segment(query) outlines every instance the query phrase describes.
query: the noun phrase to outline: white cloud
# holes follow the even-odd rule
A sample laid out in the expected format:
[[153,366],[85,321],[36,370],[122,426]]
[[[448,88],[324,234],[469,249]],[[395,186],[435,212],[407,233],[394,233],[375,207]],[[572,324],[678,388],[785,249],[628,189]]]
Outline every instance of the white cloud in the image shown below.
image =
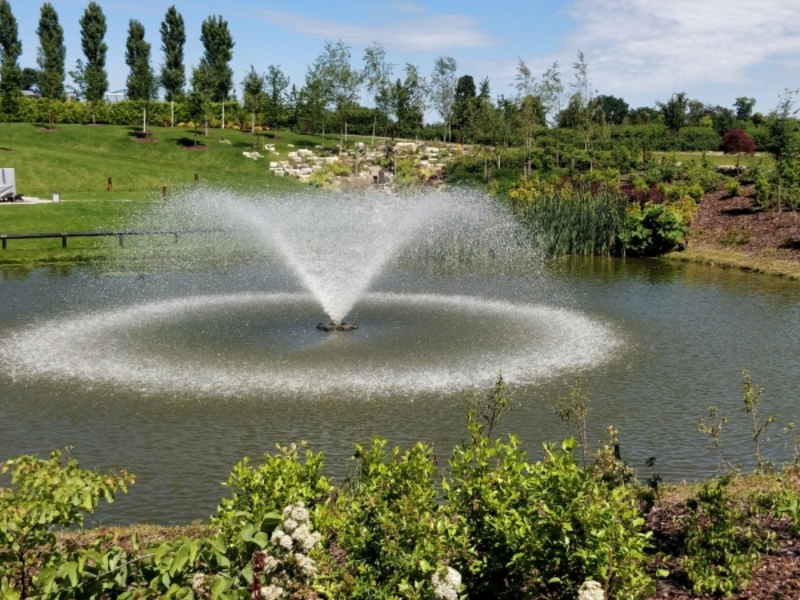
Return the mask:
[[[570,44],[585,51],[593,77],[614,92],[620,93],[633,89],[639,92],[654,92],[662,95],[705,84],[747,83],[749,70],[763,65],[769,61],[800,53],[800,2],[781,0],[677,0],[664,1],[643,0],[577,0],[570,14],[577,22],[577,30],[569,37]],[[781,87],[791,87],[798,82],[781,82]]]
[[[340,39],[344,42],[367,45],[377,40],[389,49],[419,52],[446,52],[456,48],[474,48],[494,45],[496,41],[490,36],[479,29],[477,20],[463,15],[432,15],[422,13],[412,21],[406,20],[398,20],[391,23],[374,26],[355,24],[337,23],[280,11],[267,10],[261,12],[262,17],[267,21],[319,39]],[[419,12],[408,10],[415,5],[403,4],[403,12]]]

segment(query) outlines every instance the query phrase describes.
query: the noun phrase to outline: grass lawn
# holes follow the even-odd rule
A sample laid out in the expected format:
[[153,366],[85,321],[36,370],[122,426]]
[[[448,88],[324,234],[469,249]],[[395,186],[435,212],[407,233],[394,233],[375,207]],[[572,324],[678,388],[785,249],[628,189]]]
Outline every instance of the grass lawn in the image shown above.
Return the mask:
[[[259,134],[262,159],[254,160],[243,157],[242,151],[253,151],[254,141],[252,134],[229,129],[211,130],[208,139],[198,132],[197,143],[201,150],[195,150],[193,129],[155,127],[151,129],[152,142],[137,141],[134,127],[111,126],[58,125],[55,131],[47,131],[39,124],[2,124],[0,130],[0,166],[15,168],[18,193],[49,200],[57,191],[62,202],[30,205],[0,203],[0,234],[115,230],[129,227],[133,217],[160,201],[162,186],[167,186],[169,195],[193,188],[197,173],[199,185],[239,190],[270,190],[288,192],[304,189],[304,185],[293,179],[276,177],[269,171],[269,160],[284,160],[288,152],[298,148],[312,148],[322,142],[319,137],[281,131]],[[26,240],[8,240],[6,250],[0,250],[0,264],[35,262],[95,260],[115,251],[119,244],[115,238],[71,238],[63,251],[60,239]],[[274,144],[278,155],[262,149],[265,143]],[[113,192],[106,189],[109,176],[113,184]],[[328,145],[334,143],[329,135]]]
[[[739,162],[743,166],[760,166],[767,169],[772,168],[774,164],[772,156],[766,153],[756,153],[754,156],[742,155]],[[704,153],[700,152],[651,152],[652,156],[657,159],[664,157],[668,158],[673,156],[679,161],[694,159],[700,160]],[[736,155],[724,154],[720,152],[706,152],[705,155],[707,160],[713,164],[718,165],[735,165],[737,159]]]

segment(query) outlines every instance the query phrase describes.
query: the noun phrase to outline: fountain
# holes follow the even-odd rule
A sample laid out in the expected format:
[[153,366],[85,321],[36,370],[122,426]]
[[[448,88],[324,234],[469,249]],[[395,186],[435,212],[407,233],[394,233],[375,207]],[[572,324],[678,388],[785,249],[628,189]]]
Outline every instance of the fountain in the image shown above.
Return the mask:
[[[716,455],[696,432],[696,422],[712,404],[733,418],[741,402],[740,373],[745,366],[768,388],[769,411],[783,423],[796,419],[797,370],[785,368],[796,358],[800,324],[796,283],[668,261],[599,258],[542,263],[508,215],[491,198],[459,192],[391,197],[322,193],[282,198],[202,190],[157,206],[140,221],[141,228],[226,229],[229,233],[181,235],[178,244],[162,236],[127,240],[118,263],[68,269],[3,269],[0,280],[0,459],[72,445],[83,466],[105,470],[125,468],[138,475],[137,485],[103,517],[107,522],[185,522],[210,515],[224,492],[218,484],[245,454],[256,459],[276,444],[307,440],[314,451],[323,450],[334,477],[347,475],[354,443],[376,435],[404,447],[423,439],[444,453],[464,438],[463,411],[475,392],[483,396],[501,371],[512,395],[514,410],[500,427],[516,434],[534,456],[542,443],[568,434],[553,412],[552,401],[578,378],[591,395],[588,439],[598,441],[609,423],[620,429],[625,459],[641,470],[647,457],[658,456],[660,475],[672,481],[715,473]],[[746,421],[739,434],[731,417],[727,459],[745,465],[750,455]],[[315,327],[336,320],[359,323],[358,330],[322,332]]]
[[[598,365],[609,358],[620,340],[607,326],[579,312],[535,301],[547,280],[517,277],[514,272],[539,265],[532,245],[515,222],[495,201],[475,193],[418,193],[405,195],[321,193],[283,197],[243,196],[216,192],[212,194],[194,193],[153,212],[143,227],[221,228],[227,231],[224,250],[210,249],[208,236],[182,236],[181,259],[198,264],[213,263],[221,254],[243,263],[237,281],[212,282],[200,275],[186,290],[155,283],[144,293],[130,289],[106,306],[72,313],[15,332],[0,352],[0,370],[19,378],[64,381],[131,389],[144,394],[235,396],[266,393],[281,396],[414,394],[487,386],[501,370],[508,381],[524,383]],[[187,265],[175,267],[175,245],[157,250],[145,245],[152,282],[168,280],[155,269],[162,251],[172,273]],[[313,319],[320,308],[327,320]],[[189,237],[196,247],[183,247]]]

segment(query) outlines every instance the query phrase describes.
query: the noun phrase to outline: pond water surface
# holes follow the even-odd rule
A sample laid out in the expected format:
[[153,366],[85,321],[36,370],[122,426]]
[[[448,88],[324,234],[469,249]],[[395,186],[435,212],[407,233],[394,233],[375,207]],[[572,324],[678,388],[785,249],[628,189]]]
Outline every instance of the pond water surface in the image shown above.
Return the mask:
[[255,459],[279,443],[307,440],[312,449],[324,451],[330,475],[343,478],[351,467],[353,444],[378,435],[404,447],[418,440],[434,443],[443,465],[452,447],[465,437],[464,410],[470,398],[487,392],[497,371],[506,375],[515,405],[500,430],[517,434],[535,457],[543,441],[561,439],[570,433],[554,414],[553,401],[577,380],[590,392],[589,439],[594,446],[612,423],[619,431],[623,457],[644,477],[652,473],[643,463],[656,456],[656,470],[667,480],[693,479],[714,473],[718,461],[711,439],[697,432],[697,422],[715,404],[729,419],[720,445],[725,459],[749,469],[755,464],[741,397],[742,369],[748,369],[755,383],[766,387],[761,412],[777,416],[766,451],[777,462],[793,458],[782,427],[800,419],[800,284],[741,272],[657,260],[593,259],[548,263],[538,273],[493,275],[474,273],[410,273],[397,266],[386,271],[351,316],[363,323],[355,337],[327,337],[313,327],[323,316],[299,286],[251,265],[215,272],[126,276],[103,274],[91,268],[3,269],[0,278],[0,458],[70,446],[83,467],[134,472],[138,480],[129,493],[97,517],[105,522],[186,522],[209,516],[226,490],[221,484],[232,466],[246,454]]

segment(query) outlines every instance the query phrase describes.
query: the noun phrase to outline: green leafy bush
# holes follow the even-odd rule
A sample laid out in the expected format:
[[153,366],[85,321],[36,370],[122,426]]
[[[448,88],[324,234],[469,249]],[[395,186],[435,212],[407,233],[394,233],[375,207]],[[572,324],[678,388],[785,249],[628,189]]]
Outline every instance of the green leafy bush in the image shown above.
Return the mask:
[[729,595],[745,586],[749,583],[752,571],[760,557],[760,552],[769,547],[770,540],[752,523],[748,521],[746,512],[728,494],[729,476],[706,482],[695,498],[691,499],[688,505],[692,512],[685,528],[685,552],[681,562],[686,571],[695,594],[714,594]]
[[652,204],[644,208],[632,207],[627,214],[624,228],[619,236],[625,254],[636,256],[655,256],[673,250],[677,244],[684,240],[688,232],[688,228],[679,213],[670,207],[660,204]]
[[327,557],[328,576],[324,587],[328,596],[358,599],[379,598],[430,598],[432,591],[432,575],[452,554],[453,550],[449,542],[450,526],[441,514],[434,482],[435,469],[431,447],[418,443],[403,453],[397,448],[386,452],[386,441],[375,438],[370,446],[356,445],[357,470],[341,489],[335,501],[328,505],[324,521],[325,545],[331,550]]
[[[111,503],[117,490],[127,491],[127,486],[134,482],[134,478],[124,471],[119,475],[97,473],[80,469],[77,460],[54,450],[46,460],[32,456],[24,456],[6,461],[0,465],[0,474],[11,473],[11,488],[0,488],[0,596],[4,598],[27,598],[35,595],[51,581],[58,569],[66,569],[74,579],[78,578],[72,571],[78,567],[67,559],[66,552],[57,545],[54,527],[82,528],[86,514],[92,514],[101,498]],[[31,575],[38,570],[38,576]]]

